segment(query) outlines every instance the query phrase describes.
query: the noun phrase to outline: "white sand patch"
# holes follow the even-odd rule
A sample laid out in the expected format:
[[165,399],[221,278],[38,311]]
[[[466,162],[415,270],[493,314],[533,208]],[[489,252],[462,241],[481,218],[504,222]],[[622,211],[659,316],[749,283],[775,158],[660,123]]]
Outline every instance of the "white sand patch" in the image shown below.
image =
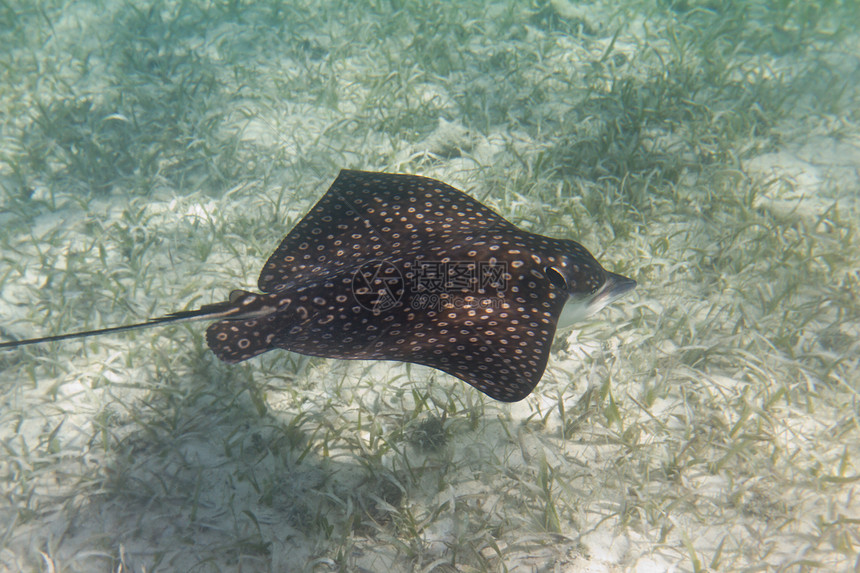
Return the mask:
[[[834,203],[833,190],[855,187],[860,177],[860,139],[848,139],[825,136],[813,136],[805,141],[787,145],[784,149],[755,157],[745,163],[746,170],[768,182],[766,195],[760,196],[758,204],[773,210],[776,215],[787,216],[797,213],[812,217],[820,216]],[[851,202],[856,209],[857,201],[842,197],[841,203]]]

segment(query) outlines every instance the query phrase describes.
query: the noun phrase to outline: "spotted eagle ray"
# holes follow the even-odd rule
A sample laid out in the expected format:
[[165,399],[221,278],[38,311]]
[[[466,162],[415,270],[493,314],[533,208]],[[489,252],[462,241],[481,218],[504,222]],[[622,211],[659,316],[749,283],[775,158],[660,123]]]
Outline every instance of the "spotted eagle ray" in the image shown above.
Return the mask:
[[453,375],[495,399],[507,402],[520,401],[532,391],[544,373],[555,331],[567,323],[597,311],[637,285],[634,280],[605,270],[583,246],[572,240],[550,238],[521,230],[484,205],[443,182],[419,176],[343,170],[322,198],[288,234],[263,267],[258,283],[260,294],[234,289],[226,301],[174,313],[137,324],[0,343],[0,348],[105,334],[184,320],[218,319],[206,329],[207,346],[223,361],[235,364],[276,348],[314,356],[342,359],[392,360],[425,365]]

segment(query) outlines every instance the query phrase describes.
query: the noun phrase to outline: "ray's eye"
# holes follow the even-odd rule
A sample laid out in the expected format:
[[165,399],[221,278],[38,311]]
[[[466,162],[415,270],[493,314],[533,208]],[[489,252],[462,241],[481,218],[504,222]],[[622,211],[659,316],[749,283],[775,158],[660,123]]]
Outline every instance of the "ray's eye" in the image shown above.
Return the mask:
[[553,267],[546,267],[545,272],[552,285],[561,290],[567,290],[568,288],[567,282],[562,274],[557,270]]

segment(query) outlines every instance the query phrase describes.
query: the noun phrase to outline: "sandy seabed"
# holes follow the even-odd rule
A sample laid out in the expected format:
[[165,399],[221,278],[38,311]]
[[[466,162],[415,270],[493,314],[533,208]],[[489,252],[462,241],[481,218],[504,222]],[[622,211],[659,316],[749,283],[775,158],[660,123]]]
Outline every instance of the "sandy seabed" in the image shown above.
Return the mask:
[[769,2],[273,2],[45,2],[0,4],[0,336],[4,340],[129,323],[223,299],[232,288],[252,289],[264,260],[343,168],[408,172],[438,178],[469,193],[527,231],[581,241],[609,268],[640,282],[633,294],[556,339],[548,369],[533,395],[514,405],[499,404],[442,372],[396,363],[334,361],[276,351],[236,366],[221,364],[206,348],[201,323],[0,352],[0,571],[852,571],[858,566],[860,428],[858,424],[860,155],[857,11],[855,3]]

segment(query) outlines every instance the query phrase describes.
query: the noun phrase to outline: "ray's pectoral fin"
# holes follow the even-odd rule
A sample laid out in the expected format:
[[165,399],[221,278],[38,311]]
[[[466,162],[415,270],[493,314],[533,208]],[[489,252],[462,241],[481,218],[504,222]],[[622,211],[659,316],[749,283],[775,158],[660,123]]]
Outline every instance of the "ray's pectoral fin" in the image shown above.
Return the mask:
[[481,321],[475,322],[477,312],[474,307],[446,308],[444,324],[438,325],[429,336],[422,336],[417,343],[408,345],[408,355],[405,349],[394,354],[391,358],[422,364],[448,373],[464,381],[496,400],[507,402],[517,402],[529,395],[541,379],[546,368],[555,331],[555,319],[562,303],[560,297],[545,307],[508,306],[500,312],[485,316]]
[[492,334],[482,335],[479,329],[471,331],[464,329],[457,331],[465,334],[453,336],[449,349],[411,347],[415,349],[412,356],[398,353],[388,358],[420,364],[443,371],[460,379],[494,399],[505,402],[517,402],[528,396],[539,382],[547,365],[552,337],[537,336],[527,340],[516,333],[503,338],[493,338]]
[[494,399],[504,402],[517,402],[528,396],[536,386],[542,377],[548,360],[548,354],[544,353],[532,361],[535,365],[526,365],[513,363],[508,357],[494,356],[491,363],[477,364],[471,361],[452,359],[451,363],[440,366],[439,362],[423,361],[421,363],[444,371],[464,381]]

